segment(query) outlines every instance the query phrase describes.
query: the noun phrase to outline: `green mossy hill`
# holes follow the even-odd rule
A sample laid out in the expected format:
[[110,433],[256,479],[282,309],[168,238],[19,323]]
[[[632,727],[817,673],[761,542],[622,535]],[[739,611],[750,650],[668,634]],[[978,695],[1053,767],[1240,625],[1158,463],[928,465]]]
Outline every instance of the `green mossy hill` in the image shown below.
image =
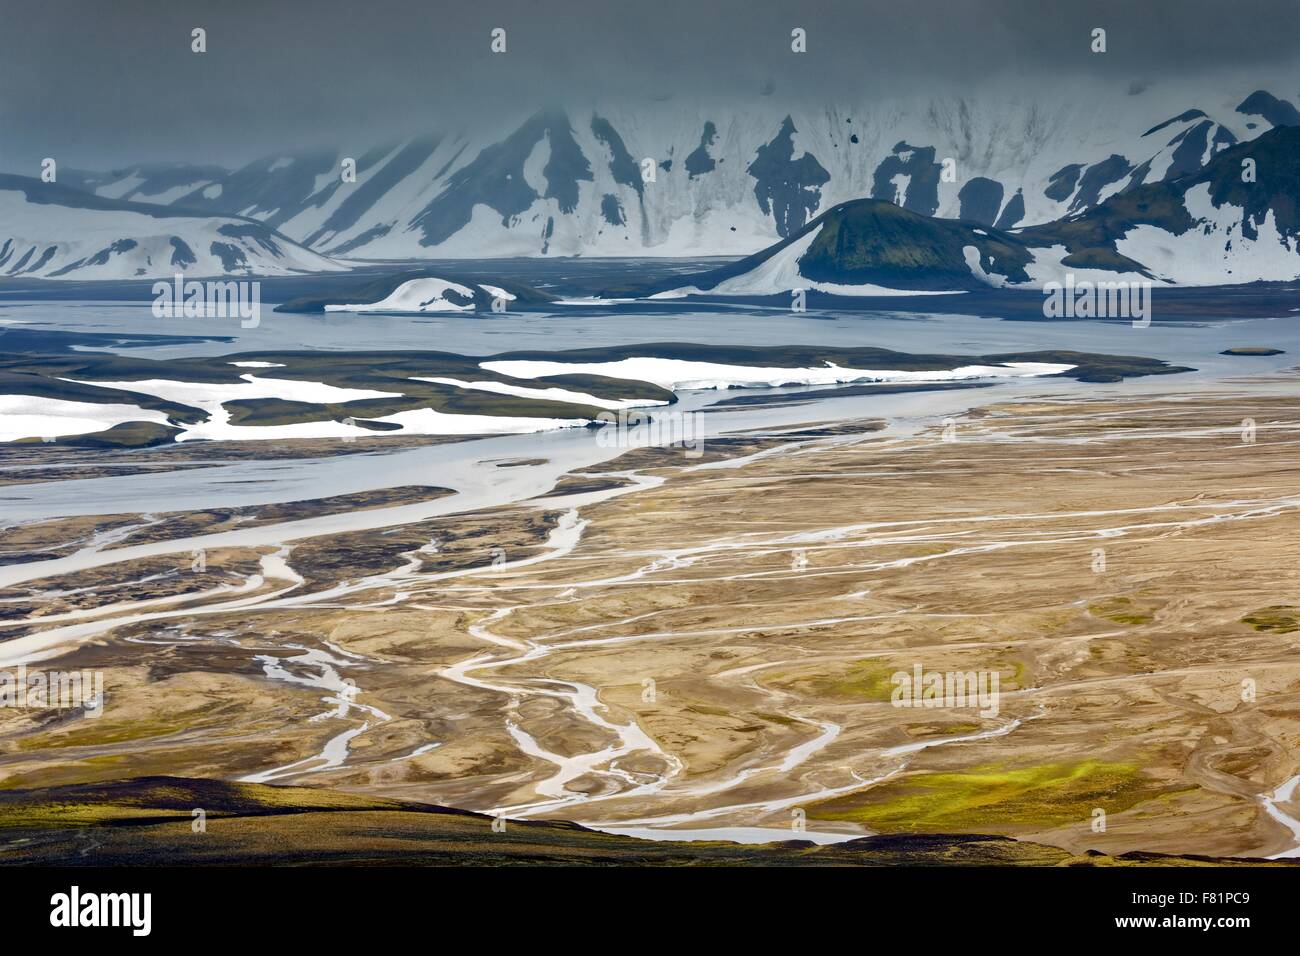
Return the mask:
[[817,221],[822,226],[800,262],[801,273],[811,280],[844,284],[875,284],[893,288],[927,290],[987,287],[972,275],[963,250],[972,246],[979,250],[981,263],[987,272],[999,274],[1015,282],[1029,281],[1024,267],[1032,258],[1021,241],[1006,233],[964,222],[926,217],[884,201],[860,200],[836,206]]
[[813,220],[792,237],[753,255],[706,273],[663,280],[645,294],[692,285],[706,293],[721,282],[753,271],[791,244],[805,240],[809,233],[817,233],[800,259],[800,273],[809,280],[846,285],[879,285],[887,288],[923,291],[960,290],[986,290],[989,286],[972,273],[964,250],[970,246],[978,249],[983,270],[1019,283],[1030,281],[1024,266],[1033,260],[1023,241],[1005,232],[968,222],[927,217],[880,200],[860,199],[839,204]]

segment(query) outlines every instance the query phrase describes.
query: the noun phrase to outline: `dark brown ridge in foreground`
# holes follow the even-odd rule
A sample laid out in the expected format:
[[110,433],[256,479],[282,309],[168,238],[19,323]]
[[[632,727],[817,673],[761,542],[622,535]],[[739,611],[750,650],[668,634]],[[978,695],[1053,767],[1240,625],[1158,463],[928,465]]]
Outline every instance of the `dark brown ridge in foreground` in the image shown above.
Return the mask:
[[[1269,865],[1269,861],[1132,853],[1114,857],[1092,852],[1079,857],[1058,848],[996,836],[935,834],[874,836],[826,847],[799,840],[759,845],[712,842],[675,843],[646,841],[598,832],[571,823],[509,821],[503,832],[494,832],[491,818],[482,814],[336,791],[169,777],[147,777],[104,783],[0,792],[0,862],[11,865],[115,866],[206,865],[737,865],[786,866],[1013,865],[1032,866]],[[195,810],[204,811],[200,827]]]

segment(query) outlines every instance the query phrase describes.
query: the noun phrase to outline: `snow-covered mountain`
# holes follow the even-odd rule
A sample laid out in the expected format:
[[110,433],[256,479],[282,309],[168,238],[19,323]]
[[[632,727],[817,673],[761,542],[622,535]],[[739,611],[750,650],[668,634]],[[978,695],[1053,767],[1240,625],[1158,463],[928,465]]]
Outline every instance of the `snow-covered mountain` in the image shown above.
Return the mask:
[[707,273],[672,279],[638,292],[659,299],[697,296],[788,297],[792,289],[839,296],[917,295],[993,288],[1037,288],[1052,282],[1149,282],[1156,285],[1225,285],[1263,281],[1293,281],[1300,276],[1300,126],[1275,127],[1251,142],[1238,144],[1215,154],[1206,166],[1178,174],[1177,147],[1165,179],[1125,189],[1078,214],[1049,223],[1006,230],[926,216],[881,200],[858,199],[833,207],[788,238],[759,253]]
[[177,164],[139,164],[108,172],[94,172],[78,170],[60,170],[58,182],[105,198],[170,205],[190,194],[220,182],[230,175],[228,170],[214,165]]
[[56,184],[25,177],[0,175],[0,275],[60,279],[90,279],[167,278],[179,273],[194,276],[271,276],[341,270],[343,266],[297,243],[256,220],[101,197]]
[[1068,271],[1087,279],[1151,280],[1163,284],[1200,286],[1300,279],[1300,126],[1274,126],[1266,134],[1218,153],[1204,168],[1119,193],[1079,215],[1015,231],[1016,237],[1032,248],[1035,263],[1026,269],[1034,281],[1052,281]]
[[[1007,229],[1077,214],[1126,189],[1171,179],[1199,169],[1217,153],[1275,127],[1300,122],[1295,106],[1249,82],[1225,85],[1220,78],[1196,86],[1087,88],[1068,84],[1052,93],[1006,81],[962,96],[862,97],[858,104],[804,108],[771,100],[741,110],[674,101],[550,111],[512,118],[486,118],[474,129],[416,137],[351,156],[329,150],[276,154],[224,175],[207,167],[136,167],[101,176],[80,173],[79,184],[101,196],[137,198],[220,214],[254,217],[324,255],[371,259],[467,258],[524,255],[710,255],[751,253],[800,230],[811,218],[843,201],[867,197],[893,202],[911,211]],[[356,182],[345,182],[340,170],[348,157],[356,161]]]

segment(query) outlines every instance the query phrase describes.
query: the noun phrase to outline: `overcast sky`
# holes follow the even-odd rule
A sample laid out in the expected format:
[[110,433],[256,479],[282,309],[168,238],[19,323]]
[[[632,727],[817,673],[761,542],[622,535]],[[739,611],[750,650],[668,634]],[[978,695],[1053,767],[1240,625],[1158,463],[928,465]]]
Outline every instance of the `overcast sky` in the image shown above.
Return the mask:
[[[863,98],[909,87],[957,95],[994,74],[1022,77],[1029,83],[1068,83],[1073,75],[1104,71],[1137,82],[1176,82],[1180,75],[1255,66],[1272,69],[1295,61],[1300,47],[1300,0],[823,0],[277,0],[0,0],[0,170],[32,174],[41,157],[53,156],[67,167],[103,168],[132,161],[190,160],[233,164],[288,147],[326,145],[356,152],[379,139],[445,129],[495,110],[604,102],[697,101],[745,106],[768,84],[787,103]],[[1090,55],[1088,35],[1095,26],[1108,28],[1107,56]],[[506,28],[508,52],[497,56],[488,50],[493,27]],[[790,29],[808,30],[808,54],[790,54]],[[208,51],[201,55],[190,52],[192,28],[206,28]],[[1293,98],[1300,89],[1300,72],[1290,88],[1275,91]]]

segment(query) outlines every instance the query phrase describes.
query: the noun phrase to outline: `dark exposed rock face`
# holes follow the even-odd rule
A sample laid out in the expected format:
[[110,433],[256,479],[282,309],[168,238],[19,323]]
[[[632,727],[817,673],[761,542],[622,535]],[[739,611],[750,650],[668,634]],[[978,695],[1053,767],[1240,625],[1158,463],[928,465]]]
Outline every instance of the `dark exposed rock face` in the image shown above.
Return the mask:
[[1290,102],[1282,100],[1263,90],[1259,90],[1247,97],[1237,108],[1237,112],[1247,115],[1259,115],[1274,126],[1300,126],[1300,111]]
[[[1215,124],[1206,119],[1178,135],[1171,143],[1177,143],[1170,166],[1163,178],[1170,179],[1199,170],[1207,149],[1211,144],[1210,131]],[[1214,134],[1213,142],[1216,152],[1220,149],[1236,142],[1235,136],[1220,126]]]
[[709,172],[716,168],[716,162],[707,150],[715,143],[717,137],[716,126],[711,121],[707,121],[704,126],[699,146],[685,158],[685,167],[691,179]]
[[171,265],[175,266],[183,270],[197,261],[195,254],[188,244],[178,237],[171,237],[170,241],[173,251],[170,261]]
[[1048,198],[1058,202],[1063,202],[1071,196],[1076,188],[1083,168],[1082,164],[1069,164],[1052,175],[1048,185],[1044,190],[1044,195]]
[[643,195],[644,183],[639,166],[626,147],[622,137],[606,119],[597,115],[593,115],[591,126],[592,131],[599,141],[603,143],[610,152],[609,168],[615,182],[634,189],[639,197]]
[[[210,196],[203,186],[173,203],[177,208],[210,210],[229,214],[228,210],[263,209],[271,213],[262,221],[275,229],[305,206],[315,187],[318,177],[339,170],[338,157],[333,151],[312,151],[262,159],[230,174],[222,180],[220,193]],[[383,150],[376,150],[359,160],[359,167],[368,160],[377,161]]]
[[1022,191],[1018,188],[1016,194],[1009,200],[995,224],[996,229],[1010,229],[1014,227],[1024,218],[1026,210]]
[[960,207],[959,218],[985,225],[991,225],[996,221],[998,212],[1002,205],[1004,189],[1001,183],[984,177],[975,177],[968,181],[961,189],[958,196]]
[[625,216],[617,197],[612,194],[606,194],[602,197],[601,208],[602,215],[607,223],[614,226],[625,225]]
[[1187,122],[1197,118],[1203,118],[1207,115],[1201,110],[1197,109],[1190,109],[1179,115],[1171,118],[1155,126],[1143,133],[1144,137],[1149,136],[1173,124],[1181,122]]
[[[554,198],[563,213],[570,213],[578,206],[578,181],[592,181],[590,164],[576,142],[568,118],[562,112],[549,111],[535,115],[506,139],[483,149],[475,159],[452,175],[447,188],[417,215],[412,225],[423,232],[422,245],[433,246],[443,242],[469,223],[475,205],[485,205],[501,215],[504,223],[524,212],[537,198]],[[547,182],[546,192],[540,196],[528,183],[524,175],[524,165],[536,145],[545,138],[549,141],[550,154],[542,173]]]
[[[893,154],[882,161],[873,175],[872,198],[894,203],[914,212],[927,216],[933,216],[939,207],[938,188],[942,166],[935,161],[935,147],[914,147],[902,141],[893,148]],[[899,175],[908,177],[908,184],[903,196],[893,181],[894,177]]]
[[[309,246],[350,228],[392,188],[404,178],[417,170],[432,154],[438,143],[438,139],[428,138],[414,141],[404,147],[388,162],[357,184],[323,224],[304,241]],[[364,155],[358,163],[358,173],[368,173],[371,162],[379,161]],[[321,203],[327,201],[342,183],[341,177],[328,190],[318,198]]]
[[759,147],[747,171],[756,180],[754,191],[761,212],[773,217],[778,234],[785,238],[802,228],[821,203],[821,187],[830,180],[830,175],[809,152],[794,160],[793,134],[797,131],[791,119],[787,115],[777,136],[769,143]]
[[1113,154],[1105,160],[1089,166],[1082,176],[1077,193],[1069,209],[1072,213],[1093,206],[1099,202],[1102,189],[1122,179],[1133,171],[1131,164],[1122,155]]

